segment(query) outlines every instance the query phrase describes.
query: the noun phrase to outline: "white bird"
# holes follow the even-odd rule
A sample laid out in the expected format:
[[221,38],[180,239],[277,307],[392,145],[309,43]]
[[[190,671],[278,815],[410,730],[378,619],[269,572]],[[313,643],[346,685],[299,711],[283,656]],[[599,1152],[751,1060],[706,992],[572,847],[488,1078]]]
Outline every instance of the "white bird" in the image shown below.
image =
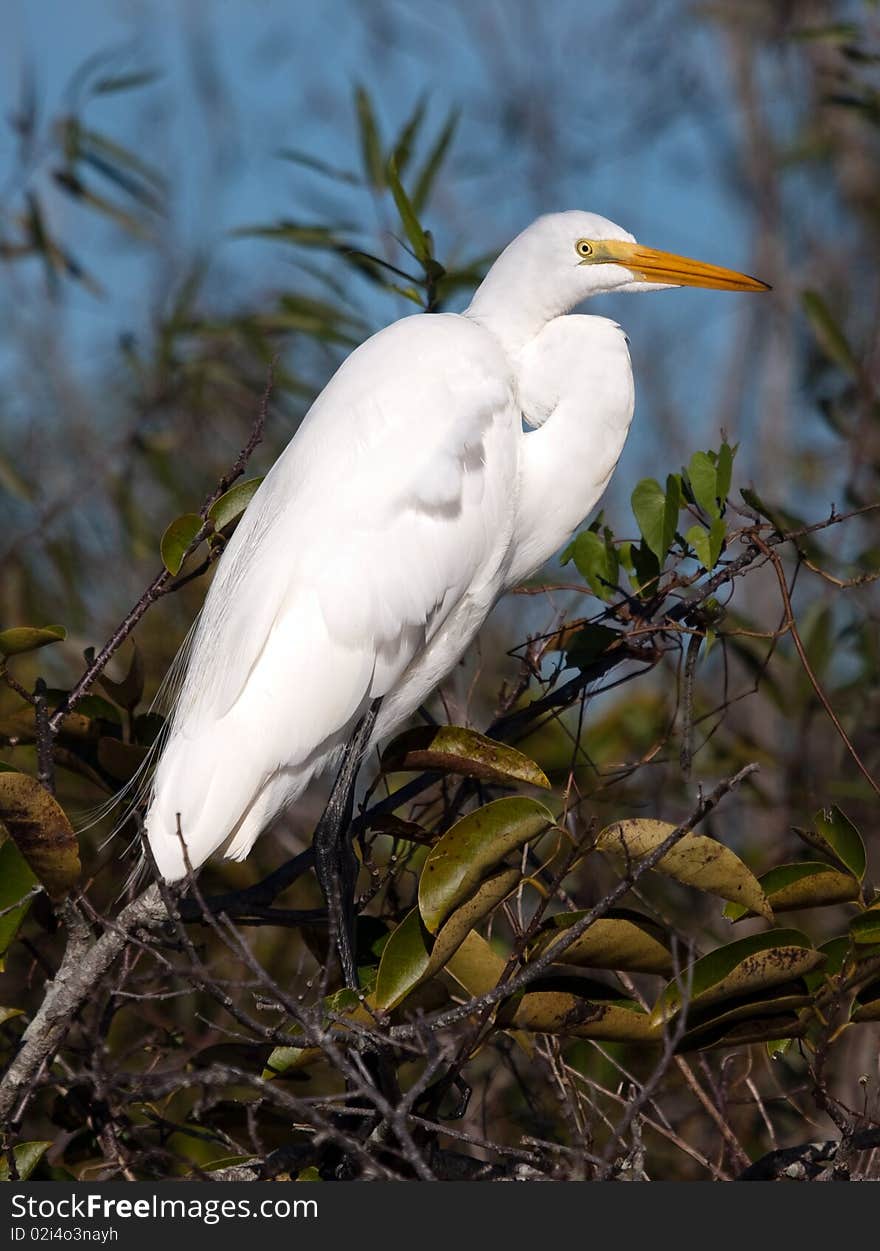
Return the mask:
[[[145,827],[157,868],[168,881],[185,876],[181,836],[194,870],[216,852],[241,861],[264,829],[298,798],[312,778],[338,761],[360,725],[356,757],[410,716],[462,656],[500,595],[535,571],[567,540],[600,499],[621,453],[633,415],[633,381],[626,335],[611,319],[566,313],[590,296],[612,291],[641,291],[683,285],[757,291],[767,286],[742,274],[639,246],[628,232],[596,214],[571,211],[541,217],[510,243],[489,271],[464,314],[411,315],[378,332],[350,354],[313,404],[297,432],[259,488],[224,552],[201,614],[165,745],[156,769]],[[338,922],[341,916],[330,857],[319,879]],[[349,814],[354,771],[349,769],[331,843]],[[335,871],[344,873],[337,848]]]

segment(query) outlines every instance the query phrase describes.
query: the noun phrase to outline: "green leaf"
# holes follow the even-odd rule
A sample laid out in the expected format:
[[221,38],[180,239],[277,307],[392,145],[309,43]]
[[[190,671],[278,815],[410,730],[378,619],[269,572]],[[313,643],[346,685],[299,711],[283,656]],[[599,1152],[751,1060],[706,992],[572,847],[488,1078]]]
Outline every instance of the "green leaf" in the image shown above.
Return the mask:
[[447,962],[446,970],[468,993],[472,997],[477,997],[493,989],[498,983],[507,964],[506,960],[496,952],[492,945],[475,930],[471,930],[459,948]]
[[413,208],[416,214],[421,214],[428,200],[435,181],[454,137],[460,115],[458,109],[452,109],[415,181],[411,199]]
[[52,795],[36,779],[22,773],[1,773],[0,778],[0,819],[32,871],[44,886],[52,899],[60,899],[77,884],[81,872],[77,839],[65,813]]
[[874,906],[855,917],[850,923],[850,934],[853,942],[859,945],[872,944],[880,944],[880,907]]
[[808,939],[798,931],[790,929],[777,929],[756,934],[721,947],[698,960],[681,974],[679,981],[670,982],[658,1000],[652,1014],[653,1021],[664,1021],[680,1009],[683,993],[688,994],[688,1003],[699,1009],[723,1000],[751,994],[790,982],[815,968],[825,960],[824,955],[813,948]]
[[639,544],[630,546],[630,553],[634,571],[630,579],[632,587],[643,597],[652,595],[656,589],[656,582],[660,572],[660,565],[656,557],[643,539]]
[[222,530],[244,512],[263,480],[261,476],[237,484],[218,498],[209,509],[208,516],[217,531]]
[[726,525],[723,519],[719,518],[712,522],[709,532],[709,555],[710,563],[708,568],[713,568],[717,563],[723,549],[727,531]]
[[139,88],[157,81],[160,76],[160,71],[155,69],[147,69],[124,74],[107,76],[97,80],[91,87],[92,94],[97,95],[111,94]]
[[772,1060],[778,1060],[783,1058],[793,1044],[794,1038],[782,1038],[768,1041],[765,1046],[768,1057]]
[[430,979],[454,957],[476,925],[514,891],[522,880],[518,868],[505,868],[483,879],[473,894],[450,915],[434,937],[423,923],[418,907],[413,909],[390,936],[382,951],[376,985],[372,1000],[378,1011],[390,1011],[420,984]]
[[697,1001],[689,1007],[687,1032],[682,1041],[682,1049],[697,1049],[716,1044],[718,1038],[729,1036],[731,1024],[742,1021],[755,1021],[765,1017],[780,1018],[798,1011],[811,1004],[811,995],[804,978],[797,978],[740,996],[705,1005]]
[[562,554],[561,563],[566,564],[571,559],[596,596],[607,602],[615,593],[619,569],[619,560],[616,549],[608,539],[604,539],[591,528],[579,533]]
[[373,107],[369,95],[363,86],[358,85],[355,92],[355,102],[360,138],[362,164],[365,176],[370,186],[380,191],[385,185],[382,145]]
[[393,148],[393,160],[399,175],[404,172],[411,158],[413,146],[423,123],[427,105],[427,95],[423,94],[419,100],[413,112],[402,128]]
[[[612,909],[603,917],[598,919],[574,942],[553,958],[564,964],[623,971],[653,973],[669,977],[674,969],[664,928],[639,913],[623,909]],[[533,959],[559,945],[567,930],[585,916],[586,912],[566,912],[553,917],[542,926],[529,952],[529,959]]]
[[0,1006],[0,1025],[4,1024],[8,1021],[17,1017],[24,1015],[23,1010],[16,1008],[12,1008]]
[[707,453],[699,451],[693,454],[688,466],[687,474],[696,502],[711,519],[721,517],[718,502],[717,466]]
[[620,991],[597,981],[575,969],[561,969],[551,968],[531,985],[524,995],[504,1002],[499,1009],[498,1024],[505,1028],[608,1041],[647,1043],[661,1041],[661,1031],[637,1002],[622,995]]
[[322,1179],[318,1170],[315,1166],[308,1166],[300,1171],[295,1178],[296,1182],[320,1182]]
[[388,162],[387,178],[403,228],[416,257],[425,266],[429,263],[432,257],[428,236],[422,227],[400,180],[394,158]]
[[[711,838],[689,832],[659,861],[653,870],[688,885],[742,905],[772,921],[772,913],[759,883],[747,866],[728,848]],[[668,823],[646,818],[636,818],[617,822],[600,831],[596,844],[598,849],[619,859],[637,861],[661,845],[676,827]]]
[[317,223],[302,223],[285,219],[272,226],[248,226],[236,228],[229,232],[233,238],[252,237],[272,239],[301,246],[322,248],[334,250],[342,247],[336,233],[344,226],[332,227]]
[[357,185],[362,181],[359,177],[349,171],[340,169],[310,154],[296,149],[285,148],[277,151],[278,158],[294,163],[324,175],[334,180],[346,183],[350,185]]
[[646,544],[662,565],[675,536],[680,502],[680,484],[677,475],[668,475],[666,493],[654,479],[642,479],[633,491],[631,502],[634,515]]
[[[16,1171],[20,1180],[27,1180],[33,1172],[45,1153],[52,1145],[52,1141],[33,1141],[16,1145],[13,1150]],[[8,1157],[4,1154],[0,1159],[0,1182],[9,1182],[12,1178]]]
[[622,637],[621,632],[599,624],[590,623],[577,631],[566,650],[566,665],[584,669],[592,664],[608,651]]
[[510,785],[519,782],[548,789],[550,784],[542,770],[530,759],[518,751],[467,728],[449,725],[445,726],[420,726],[404,732],[392,741],[382,754],[381,767],[383,772],[431,770]]
[[843,331],[822,297],[818,292],[809,290],[803,293],[802,300],[803,306],[816,339],[828,358],[853,377],[859,377],[859,363]]
[[187,513],[180,516],[167,527],[161,539],[160,549],[163,563],[170,574],[178,575],[186,553],[204,524],[201,517],[194,513]]
[[433,944],[433,938],[424,926],[417,906],[411,910],[392,933],[383,949],[374,996],[375,1005],[379,1011],[389,1011],[405,998],[407,994],[426,978]]
[[697,524],[688,529],[684,537],[687,544],[695,553],[701,565],[707,570],[711,570],[715,564],[712,560],[709,533],[702,525]]
[[[777,866],[758,879],[773,912],[829,905],[856,900],[859,896],[859,883],[853,876],[830,867],[824,862],[806,861]],[[743,905],[729,904],[724,908],[724,915],[732,921],[750,915]]]
[[812,829],[796,828],[796,832],[803,840],[826,854],[842,866],[860,882],[864,879],[867,863],[865,847],[859,831],[837,805],[831,808],[819,810],[814,816]]
[[552,813],[537,801],[522,797],[511,797],[497,800],[462,818],[439,840],[427,857],[419,880],[419,911],[429,931],[436,934],[444,922],[476,889],[483,878],[500,864],[503,858],[546,831],[555,822]]
[[66,638],[66,628],[61,625],[50,625],[43,627],[13,627],[0,632],[0,654],[6,657],[34,650]]
[[[5,970],[5,956],[32,901],[26,897],[37,883],[36,877],[12,840],[8,839],[0,845],[0,932],[0,973]],[[20,905],[18,900],[25,900]]]
[[717,495],[723,506],[729,495],[731,486],[733,462],[735,452],[725,440],[719,450],[716,465],[716,485]]

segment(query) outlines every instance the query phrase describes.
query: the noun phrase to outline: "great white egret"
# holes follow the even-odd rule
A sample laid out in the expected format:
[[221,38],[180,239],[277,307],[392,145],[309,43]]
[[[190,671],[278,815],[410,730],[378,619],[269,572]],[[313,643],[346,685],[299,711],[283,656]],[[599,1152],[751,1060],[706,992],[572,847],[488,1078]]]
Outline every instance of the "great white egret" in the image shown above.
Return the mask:
[[738,291],[765,291],[765,283],[729,270],[640,246],[626,230],[595,214],[571,211],[541,217],[510,243],[495,262],[464,313],[407,316],[366,340],[340,366],[259,488],[224,552],[198,623],[165,746],[156,769],[145,827],[157,868],[168,881],[185,876],[182,837],[193,869],[219,850],[236,861],[245,857],[264,828],[298,797],[313,777],[343,759],[331,802],[315,834],[316,866],[348,982],[357,984],[349,945],[355,861],[346,834],[358,761],[367,747],[407,718],[458,661],[501,594],[533,572],[564,543],[597,503],[618,461],[633,417],[633,381],[626,336],[615,322],[597,316],[563,315],[589,297],[612,290],[638,292],[683,285]]

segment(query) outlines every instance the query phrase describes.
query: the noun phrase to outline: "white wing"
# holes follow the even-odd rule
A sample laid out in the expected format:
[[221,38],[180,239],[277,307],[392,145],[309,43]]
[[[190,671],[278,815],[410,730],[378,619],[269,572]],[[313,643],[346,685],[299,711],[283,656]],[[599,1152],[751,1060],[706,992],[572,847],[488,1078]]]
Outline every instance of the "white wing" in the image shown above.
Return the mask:
[[[488,566],[498,567],[509,541],[515,509],[516,446],[520,425],[508,363],[493,337],[469,320],[453,315],[418,315],[394,324],[359,347],[339,369],[252,500],[220,563],[203,611],[166,748],[158,765],[147,829],[159,866],[168,878],[183,872],[176,829],[178,813],[192,864],[198,865],[233,834],[232,854],[245,854],[266,818],[300,789],[344,739],[371,699],[386,695]],[[237,837],[250,811],[246,838]]]

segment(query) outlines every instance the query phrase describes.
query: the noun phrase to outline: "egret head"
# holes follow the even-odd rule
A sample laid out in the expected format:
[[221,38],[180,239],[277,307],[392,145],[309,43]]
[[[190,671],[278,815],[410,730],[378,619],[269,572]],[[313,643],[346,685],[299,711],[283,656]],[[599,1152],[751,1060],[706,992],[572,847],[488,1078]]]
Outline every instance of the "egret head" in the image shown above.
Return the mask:
[[593,295],[617,291],[640,292],[683,286],[694,286],[730,291],[768,291],[768,285],[742,273],[640,245],[628,231],[596,214],[574,210],[540,217],[515,238],[500,255],[473,299],[469,312],[481,318],[510,317],[513,307],[541,322],[569,310]]

